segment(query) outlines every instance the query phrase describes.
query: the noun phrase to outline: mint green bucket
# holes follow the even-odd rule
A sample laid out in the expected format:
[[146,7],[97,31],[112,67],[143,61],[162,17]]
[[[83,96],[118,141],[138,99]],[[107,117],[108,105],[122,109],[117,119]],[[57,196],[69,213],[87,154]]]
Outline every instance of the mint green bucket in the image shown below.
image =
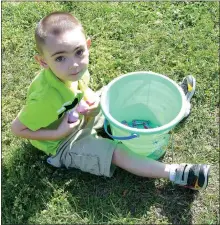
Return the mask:
[[[180,122],[184,116],[186,109],[186,97],[179,85],[164,75],[148,72],[135,72],[120,76],[109,83],[103,92],[101,98],[101,108],[105,118],[105,126],[104,124],[105,131],[114,139],[120,141],[132,151],[136,153],[150,158],[157,159],[164,153],[169,140],[169,136],[168,132]],[[121,123],[123,120],[130,121],[135,119],[138,120],[149,120],[153,126],[149,129],[140,129],[129,127]],[[108,133],[107,128],[108,123],[110,126],[112,134]]]

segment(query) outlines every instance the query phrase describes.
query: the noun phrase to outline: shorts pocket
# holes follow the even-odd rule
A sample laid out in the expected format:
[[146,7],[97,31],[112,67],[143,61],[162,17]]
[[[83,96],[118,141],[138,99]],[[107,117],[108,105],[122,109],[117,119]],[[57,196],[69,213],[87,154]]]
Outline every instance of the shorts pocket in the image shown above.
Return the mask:
[[[71,156],[71,163],[67,166],[69,167],[76,168],[81,170],[85,172],[89,172],[89,173],[97,175],[101,175],[100,170],[100,165],[98,156],[90,155],[78,154],[74,153],[70,153],[69,156],[70,158]],[[69,161],[68,159],[67,161]]]

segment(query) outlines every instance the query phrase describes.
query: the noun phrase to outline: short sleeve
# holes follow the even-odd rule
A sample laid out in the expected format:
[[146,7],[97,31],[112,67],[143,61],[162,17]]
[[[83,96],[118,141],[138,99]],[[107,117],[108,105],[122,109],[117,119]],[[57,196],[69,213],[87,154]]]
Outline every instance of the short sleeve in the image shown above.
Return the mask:
[[31,100],[27,102],[27,104],[23,107],[18,116],[18,119],[26,126],[30,129],[30,130],[35,131],[41,128],[47,127],[48,126],[53,122],[58,119],[58,117],[56,109],[50,104],[46,104],[44,103],[46,102],[42,101]]

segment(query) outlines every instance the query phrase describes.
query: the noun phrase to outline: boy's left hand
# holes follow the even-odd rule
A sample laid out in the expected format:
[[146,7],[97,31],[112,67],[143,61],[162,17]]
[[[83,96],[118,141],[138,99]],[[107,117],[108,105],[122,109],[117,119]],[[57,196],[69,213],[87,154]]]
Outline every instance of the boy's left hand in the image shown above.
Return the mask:
[[98,115],[100,111],[100,98],[97,98],[97,100],[94,104],[89,107],[89,111],[88,109],[87,111],[82,113],[85,117],[86,116],[94,117]]

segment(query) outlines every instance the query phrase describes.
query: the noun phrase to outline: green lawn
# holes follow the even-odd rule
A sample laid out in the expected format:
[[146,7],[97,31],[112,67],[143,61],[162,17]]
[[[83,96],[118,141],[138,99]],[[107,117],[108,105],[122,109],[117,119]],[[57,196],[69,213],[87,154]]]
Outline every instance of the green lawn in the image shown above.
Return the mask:
[[[105,223],[114,224],[219,224],[219,176],[218,113],[219,102],[218,95],[218,80],[219,72],[218,65],[219,21],[218,2],[178,2],[174,3],[164,2],[121,3],[117,2],[43,2],[39,3],[30,2],[10,3],[2,2],[2,9],[2,224],[60,224]],[[47,164],[45,155],[31,146],[28,141],[13,136],[10,130],[10,125],[24,103],[28,86],[39,68],[33,58],[35,53],[33,34],[36,23],[45,15],[56,10],[63,10],[71,12],[82,21],[88,36],[92,39],[90,69],[92,80],[91,86],[96,90],[121,74],[136,71],[151,70],[168,76],[176,81],[180,81],[185,75],[192,74],[197,78],[197,91],[192,100],[193,107],[190,117],[174,129],[174,140],[173,145],[175,162],[206,163],[211,165],[211,176],[207,190],[203,192],[195,192],[172,185],[168,180],[148,179],[134,176],[118,168],[113,178],[98,177],[75,170],[56,169]],[[163,161],[171,163],[173,157],[169,149]]]

